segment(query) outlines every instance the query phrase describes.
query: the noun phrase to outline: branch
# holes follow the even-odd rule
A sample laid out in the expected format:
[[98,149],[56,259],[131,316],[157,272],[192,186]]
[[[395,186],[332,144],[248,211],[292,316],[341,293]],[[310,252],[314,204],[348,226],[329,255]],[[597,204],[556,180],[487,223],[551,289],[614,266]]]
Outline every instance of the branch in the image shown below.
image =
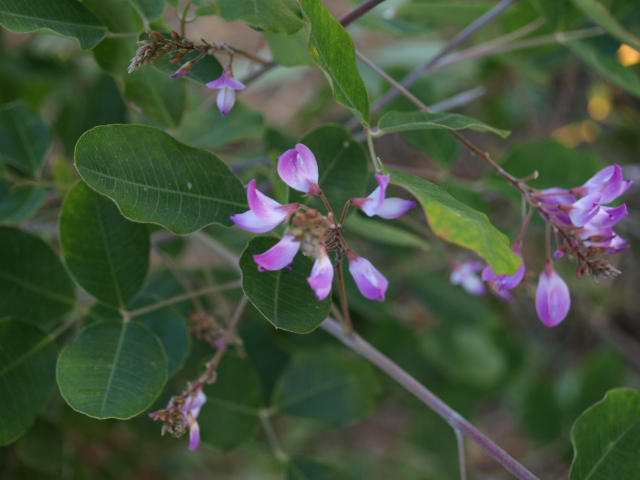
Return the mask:
[[344,15],[338,21],[345,27],[347,26],[372,9],[383,2],[385,0],[365,0],[364,2],[353,9]]
[[441,400],[429,390],[396,364],[355,333],[350,336],[346,336],[339,323],[329,317],[322,323],[321,327],[348,347],[377,366],[407,390],[428,406],[446,421],[452,427],[468,437],[482,448],[508,470],[521,480],[537,480],[539,479],[459,414]]

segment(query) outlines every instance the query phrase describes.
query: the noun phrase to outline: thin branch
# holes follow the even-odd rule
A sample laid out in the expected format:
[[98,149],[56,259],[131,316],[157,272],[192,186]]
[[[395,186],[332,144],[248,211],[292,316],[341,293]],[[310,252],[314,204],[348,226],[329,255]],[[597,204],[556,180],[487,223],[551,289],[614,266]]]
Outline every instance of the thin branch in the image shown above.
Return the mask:
[[396,364],[355,333],[351,336],[345,335],[341,325],[329,316],[320,326],[326,331],[347,346],[377,366],[407,390],[428,406],[454,428],[471,439],[508,470],[521,480],[539,480],[539,479],[470,423],[429,390]]
[[270,419],[272,413],[267,409],[261,409],[259,415],[260,419],[268,442],[276,459],[283,463],[288,462],[289,456],[282,448],[276,436]]
[[342,16],[338,21],[345,27],[347,26],[375,7],[383,2],[385,0],[365,0],[364,2]]
[[219,344],[217,352],[211,361],[206,364],[206,371],[203,377],[208,372],[213,374],[227,349],[229,343],[234,333],[236,327],[248,302],[248,299],[244,294],[238,305],[235,312],[228,325],[224,336]]
[[455,428],[456,439],[457,439],[459,461],[460,471],[460,480],[467,480],[466,463],[465,449],[464,442],[464,437],[461,431]]

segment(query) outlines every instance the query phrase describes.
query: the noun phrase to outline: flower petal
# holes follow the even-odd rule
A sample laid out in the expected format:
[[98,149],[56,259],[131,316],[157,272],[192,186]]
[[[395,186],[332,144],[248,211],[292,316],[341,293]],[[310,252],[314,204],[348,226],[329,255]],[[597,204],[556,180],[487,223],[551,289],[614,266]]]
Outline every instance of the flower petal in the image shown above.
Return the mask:
[[285,183],[295,190],[314,195],[318,195],[320,191],[318,184],[318,180],[319,176],[317,162],[314,155],[309,148],[302,144],[297,144],[295,149],[289,150],[279,157],[277,169],[280,177]]
[[311,287],[315,291],[316,296],[319,301],[323,300],[330,294],[334,271],[333,266],[329,257],[325,250],[321,250],[319,257],[316,260],[313,266],[310,277],[307,280]]
[[[488,264],[481,274],[482,280],[493,282],[496,290],[501,291],[511,290],[517,287],[523,280],[526,269],[524,262],[522,264],[514,275],[496,275],[492,267]],[[512,251],[522,259],[522,255],[520,249],[520,242],[516,242],[512,248]]]
[[376,215],[386,219],[393,219],[398,218],[406,214],[410,210],[416,206],[416,202],[412,199],[406,200],[398,198],[386,198],[379,209],[377,210]]
[[284,220],[278,219],[267,221],[261,219],[251,210],[250,210],[241,214],[231,214],[231,220],[244,230],[256,233],[265,233],[275,228]]
[[484,264],[482,262],[474,261],[469,261],[461,264],[458,262],[454,262],[453,266],[453,270],[450,277],[450,282],[455,285],[460,285],[469,293],[473,295],[483,295],[487,292],[485,286],[476,273],[480,271],[484,268]]
[[377,300],[381,302],[385,300],[385,294],[388,287],[388,281],[368,260],[355,254],[356,253],[348,249],[347,253],[349,260],[349,270],[355,281],[362,295],[371,300]]
[[588,223],[592,218],[596,216],[600,209],[600,203],[603,197],[601,193],[596,193],[585,196],[571,205],[563,206],[560,208],[567,207],[571,222],[576,226],[581,227]]
[[564,281],[555,271],[551,263],[547,262],[546,266],[540,277],[536,295],[536,309],[539,317],[544,325],[551,327],[555,326],[562,322],[566,317],[569,311],[571,303],[570,295],[568,287]]
[[193,451],[197,449],[200,443],[200,430],[198,422],[193,418],[191,414],[188,417],[188,424],[190,432],[190,437],[189,450]]
[[279,208],[281,204],[260,192],[256,187],[256,181],[254,178],[247,186],[247,196],[249,207],[256,215],[256,216],[265,221],[273,221],[280,218],[279,222],[284,220],[287,216],[286,212]]
[[225,71],[221,76],[217,79],[206,84],[208,88],[216,89],[220,89],[226,87],[235,90],[240,90],[245,88],[245,85],[237,80],[232,76],[227,76]]
[[627,206],[623,204],[618,207],[601,207],[597,215],[590,220],[590,224],[599,228],[611,228],[621,220],[628,216]]
[[236,97],[235,90],[228,87],[224,86],[219,91],[217,98],[217,105],[222,115],[226,116],[233,107],[235,103]]
[[258,265],[260,271],[274,271],[279,270],[291,264],[300,247],[300,242],[295,241],[295,237],[291,235],[286,235],[276,245],[264,253],[253,256],[254,260]]
[[382,206],[385,200],[386,194],[386,189],[390,181],[390,175],[382,175],[376,174],[375,177],[379,184],[379,185],[367,198],[355,198],[351,200],[351,204],[361,209],[364,213],[370,217],[376,215],[378,211]]

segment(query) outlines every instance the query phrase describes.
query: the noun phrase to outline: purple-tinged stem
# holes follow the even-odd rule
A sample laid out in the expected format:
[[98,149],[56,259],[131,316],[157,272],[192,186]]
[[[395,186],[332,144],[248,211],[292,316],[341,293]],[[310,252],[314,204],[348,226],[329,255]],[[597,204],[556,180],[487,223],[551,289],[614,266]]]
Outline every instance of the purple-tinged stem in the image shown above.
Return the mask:
[[372,9],[383,2],[385,0],[365,0],[365,1],[344,15],[338,21],[345,27],[347,26]]

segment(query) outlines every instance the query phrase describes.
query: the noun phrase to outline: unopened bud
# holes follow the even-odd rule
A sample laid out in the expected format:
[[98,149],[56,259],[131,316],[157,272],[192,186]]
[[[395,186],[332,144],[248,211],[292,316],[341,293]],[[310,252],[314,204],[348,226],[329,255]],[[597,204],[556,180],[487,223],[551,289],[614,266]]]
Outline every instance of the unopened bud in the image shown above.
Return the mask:
[[171,38],[172,36],[173,40],[178,41],[180,40],[180,36],[176,31],[172,30],[170,30]]

